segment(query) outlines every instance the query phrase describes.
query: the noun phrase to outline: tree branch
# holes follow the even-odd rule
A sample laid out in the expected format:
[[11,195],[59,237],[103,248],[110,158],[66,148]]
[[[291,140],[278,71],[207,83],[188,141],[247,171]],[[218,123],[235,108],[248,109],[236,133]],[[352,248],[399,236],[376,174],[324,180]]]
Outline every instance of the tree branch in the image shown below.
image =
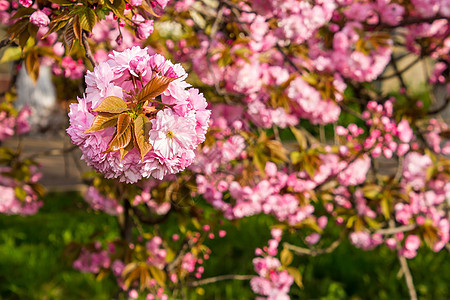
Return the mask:
[[392,227],[384,229],[377,230],[375,233],[386,235],[396,234],[397,233],[410,231],[415,229],[416,227],[417,229],[417,225],[413,224],[409,224],[411,225],[407,225],[396,227]]
[[180,262],[183,259],[184,255],[188,249],[192,248],[192,247],[194,243],[192,239],[187,239],[189,238],[185,239],[182,246],[177,255],[171,262],[166,265],[164,269],[168,273],[172,272],[172,271]]
[[444,102],[441,106],[431,110],[427,112],[427,115],[432,115],[437,114],[441,112],[446,109],[446,108],[450,102],[450,97],[447,97]]
[[392,25],[384,23],[382,23],[378,24],[379,28],[395,28],[402,27],[410,25],[425,23],[431,23],[435,21],[440,19],[444,19],[450,22],[450,18],[444,16],[440,14],[430,17],[425,18],[419,17],[414,17],[406,18],[397,24],[396,25]]
[[82,35],[82,42],[83,46],[85,49],[85,54],[87,58],[88,58],[94,68],[95,67],[97,66],[97,63],[91,51],[89,43],[88,43],[86,31],[83,30]]
[[399,259],[402,271],[404,275],[410,297],[411,300],[417,300],[417,296],[412,276],[410,271],[405,257],[400,255],[398,255],[398,259]]
[[323,254],[330,253],[336,249],[339,245],[341,241],[339,238],[338,240],[334,241],[329,247],[322,249],[311,249],[299,247],[288,243],[287,242],[283,243],[283,247],[284,247],[296,253],[296,254],[303,255],[315,256]]
[[0,42],[0,49],[9,45],[12,41],[9,39],[5,39],[1,41]]
[[190,287],[196,287],[225,280],[250,280],[254,277],[256,276],[252,275],[236,275],[230,274],[228,275],[222,275],[192,282],[188,283],[189,288]]

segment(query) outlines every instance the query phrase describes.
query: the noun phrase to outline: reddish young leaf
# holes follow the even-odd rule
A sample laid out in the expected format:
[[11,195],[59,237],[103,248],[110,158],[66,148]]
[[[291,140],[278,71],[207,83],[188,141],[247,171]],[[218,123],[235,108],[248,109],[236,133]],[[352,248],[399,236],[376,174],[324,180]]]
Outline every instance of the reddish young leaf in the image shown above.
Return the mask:
[[171,82],[177,79],[178,78],[172,78],[164,76],[156,76],[150,80],[142,89],[138,94],[136,99],[140,102],[146,101],[152,99],[153,99],[164,92],[168,87]]
[[131,128],[131,126],[124,131],[122,135],[118,135],[116,134],[112,140],[107,150],[102,153],[105,153],[112,152],[125,148],[130,144],[132,135]]
[[70,52],[73,45],[75,41],[75,37],[76,38],[74,29],[73,24],[73,20],[67,24],[64,33],[64,40],[66,44],[68,53]]
[[113,96],[108,96],[110,97],[106,97],[95,109],[92,110],[99,112],[112,113],[118,114],[129,110],[126,103],[121,98]]
[[151,124],[147,117],[143,116],[144,115],[139,115],[134,121],[134,134],[136,145],[140,153],[142,158],[149,152],[152,148],[148,141],[148,137],[149,125]]
[[118,116],[116,132],[111,141],[106,151],[102,152],[104,153],[116,151],[127,147],[132,141],[132,137],[133,133],[132,134],[131,117],[127,114],[122,114]]
[[81,40],[82,36],[82,29],[78,15],[74,17],[73,24],[73,31],[75,36],[77,40]]
[[120,116],[116,114],[103,113],[99,113],[94,119],[94,120],[91,126],[88,130],[84,131],[86,133],[94,132],[98,131],[115,126],[117,123],[117,118]]

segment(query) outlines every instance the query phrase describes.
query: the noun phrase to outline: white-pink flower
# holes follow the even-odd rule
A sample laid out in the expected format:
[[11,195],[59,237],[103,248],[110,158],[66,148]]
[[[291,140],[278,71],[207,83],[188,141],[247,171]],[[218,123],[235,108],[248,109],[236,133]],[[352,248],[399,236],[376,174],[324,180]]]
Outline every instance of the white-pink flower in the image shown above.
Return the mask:
[[149,134],[149,140],[155,151],[159,155],[165,158],[171,158],[179,154],[180,151],[193,149],[193,142],[195,138],[195,120],[192,118],[184,118],[174,114],[171,109],[165,109],[158,112],[156,118],[152,120],[152,129]]

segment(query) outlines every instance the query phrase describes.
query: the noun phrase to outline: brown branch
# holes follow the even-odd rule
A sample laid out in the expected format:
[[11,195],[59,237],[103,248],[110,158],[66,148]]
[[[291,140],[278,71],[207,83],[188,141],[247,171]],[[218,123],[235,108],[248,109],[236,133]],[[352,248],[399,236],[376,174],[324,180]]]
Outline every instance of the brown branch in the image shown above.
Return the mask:
[[9,44],[13,41],[9,39],[5,39],[1,41],[0,42],[0,49],[9,45]]
[[407,87],[402,75],[399,70],[396,61],[396,60],[393,55],[391,59],[391,64],[393,67],[395,74],[399,81],[402,88],[404,89],[404,90],[406,94]]
[[93,67],[97,67],[97,63],[91,51],[91,50],[87,37],[86,31],[83,30],[82,35],[82,42],[83,46],[85,49],[85,54],[91,63]]
[[450,102],[450,98],[448,97],[447,97],[444,102],[440,107],[433,109],[427,112],[427,115],[432,115],[437,114],[441,112],[446,109],[446,108]]
[[[402,70],[398,71],[401,75],[402,74],[411,68],[420,61],[420,58],[417,58],[417,59],[413,61],[405,67]],[[397,73],[396,73],[388,75],[379,77],[378,78],[377,80],[385,80],[393,78],[397,76]]]
[[283,243],[283,247],[288,249],[291,250],[297,254],[302,255],[316,256],[319,255],[323,254],[330,253],[336,249],[339,245],[341,241],[339,238],[338,240],[334,241],[329,247],[322,249],[311,249],[299,247],[288,243]]
[[425,23],[431,23],[435,21],[440,19],[444,19],[450,22],[450,18],[444,16],[439,14],[436,15],[431,17],[424,18],[420,17],[414,17],[406,18],[397,24],[396,25],[392,25],[384,23],[380,23],[377,27],[383,29],[386,28],[396,28],[411,25]]
[[284,58],[288,63],[290,65],[294,68],[296,72],[301,73],[300,70],[295,64],[288,56],[283,50],[277,42],[276,49],[281,53]]
[[392,227],[384,229],[377,230],[375,233],[386,235],[396,234],[397,233],[410,231],[415,229],[416,227],[417,229],[417,225],[413,224],[409,224],[411,225],[407,225],[396,227]]
[[[401,248],[400,244],[397,244],[396,249],[397,247],[397,256],[399,260],[401,267],[401,272],[403,273],[411,300],[417,300],[417,296],[414,285],[412,276],[410,271],[405,257],[400,255],[399,254],[399,250],[400,252]],[[402,227],[399,227],[395,228],[394,220],[390,220],[389,222],[389,226],[392,231]]]
[[400,255],[398,255],[399,260],[403,274],[404,275],[410,297],[411,300],[417,300],[417,296],[415,288],[413,281],[412,275],[409,268],[405,257]]
[[147,215],[136,207],[132,206],[131,208],[133,212],[140,222],[144,224],[150,225],[154,225],[159,224],[163,222],[168,218],[171,211],[170,209],[166,214],[161,216],[158,218],[152,218],[152,217],[149,210],[149,214]]
[[165,266],[164,270],[168,273],[172,272],[172,270],[176,268],[176,266],[180,263],[184,256],[184,255],[188,249],[192,248],[192,247],[194,243],[192,239],[186,238],[183,243],[183,244],[176,257],[169,263]]
[[332,174],[325,179],[322,183],[318,184],[315,188],[315,190],[317,190],[321,187],[323,186],[331,180],[336,178],[339,174],[347,170],[353,162],[357,160],[362,154],[366,152],[370,152],[370,149],[366,151],[363,150],[359,151],[352,159],[348,161],[347,166],[339,172]]
[[359,113],[339,102],[335,102],[341,107],[341,109],[344,111],[362,120],[363,120],[363,118],[361,114]]
[[222,275],[192,282],[188,283],[189,288],[190,287],[196,287],[225,280],[250,280],[254,277],[256,276],[252,275],[236,275],[230,274],[228,275]]

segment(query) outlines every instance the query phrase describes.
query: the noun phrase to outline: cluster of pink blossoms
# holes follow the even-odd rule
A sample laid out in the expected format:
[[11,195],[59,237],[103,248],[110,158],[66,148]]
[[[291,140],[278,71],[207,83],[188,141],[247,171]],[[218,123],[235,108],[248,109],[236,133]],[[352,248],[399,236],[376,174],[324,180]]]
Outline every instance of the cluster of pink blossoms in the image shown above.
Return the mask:
[[262,249],[256,249],[255,254],[264,257],[258,257],[253,259],[254,269],[259,275],[251,279],[250,284],[253,291],[258,294],[266,296],[267,297],[258,297],[255,299],[280,300],[287,300],[291,298],[288,295],[290,288],[294,281],[294,279],[287,271],[283,269],[279,259],[275,257],[278,252],[277,248],[281,239],[282,231],[279,229],[272,229],[271,231],[272,239],[268,242],[269,246]]
[[[184,81],[187,75],[182,66],[173,64],[160,55],[152,53],[152,49],[134,47],[121,52],[113,52],[108,60],[98,65],[94,70],[86,75],[86,94],[70,107],[70,126],[67,130],[74,144],[78,145],[82,151],[84,160],[107,178],[117,178],[128,183],[133,183],[143,178],[153,177],[161,180],[166,174],[174,174],[184,169],[191,164],[195,156],[194,151],[198,144],[204,141],[210,115],[205,98],[198,90],[191,88],[187,89],[190,85]],[[142,159],[138,150],[134,148],[121,160],[119,151],[104,153],[114,133],[114,128],[109,128],[91,133],[84,132],[90,128],[97,113],[93,110],[107,97],[114,96],[123,99],[133,88],[132,78],[143,80],[137,84],[142,88],[154,77],[160,75],[174,79],[161,96],[161,102],[157,101],[148,103],[148,108],[156,109],[157,113],[152,116],[151,122],[152,126],[147,138],[152,148]]]
[[[122,290],[127,291],[129,299],[136,299],[140,296],[145,296],[146,300],[158,299],[165,300],[169,298],[164,287],[188,280],[196,280],[201,278],[205,270],[203,264],[210,258],[211,250],[202,243],[206,238],[211,239],[218,237],[223,238],[227,233],[223,230],[219,230],[216,235],[209,225],[203,225],[202,232],[188,232],[185,239],[180,245],[181,239],[178,234],[173,234],[171,239],[172,241],[163,240],[161,237],[156,235],[145,241],[142,236],[138,236],[138,244],[130,243],[126,245],[122,244],[109,243],[106,250],[103,248],[100,242],[95,242],[81,248],[80,256],[73,262],[73,267],[83,272],[98,274],[102,271],[110,271],[116,279],[119,286]],[[163,270],[170,270],[164,283],[159,279],[149,277],[145,283],[141,282],[139,277],[133,281],[126,283],[127,276],[131,273],[124,268],[128,265],[120,258],[120,253],[131,253],[130,257],[133,257],[133,251],[139,251],[139,255],[146,257],[142,263],[151,268],[155,268],[163,272]],[[168,255],[168,251],[174,251],[168,247],[171,244],[182,246],[185,242],[189,246],[183,255],[180,260],[177,260],[175,266]],[[146,289],[139,290],[139,283],[145,284]]]
[[84,196],[85,201],[90,205],[92,209],[97,210],[103,211],[108,214],[113,215],[118,215],[123,213],[123,207],[118,204],[116,200],[107,196],[102,195],[94,186],[90,186],[87,190]]
[[[393,99],[389,99],[383,104],[378,104],[374,101],[370,101],[367,106],[367,110],[362,113],[362,117],[366,120],[366,124],[369,128],[369,134],[361,144],[359,140],[363,135],[364,131],[362,128],[358,128],[356,124],[350,124],[347,129],[339,125],[336,131],[337,135],[344,137],[350,147],[358,151],[363,150],[368,151],[372,157],[376,158],[382,154],[388,159],[392,158],[395,152],[399,156],[403,156],[410,150],[411,146],[418,147],[417,143],[410,143],[414,136],[413,131],[410,126],[408,121],[404,119],[397,123],[393,116]],[[348,150],[348,146],[342,146],[339,151],[345,154]]]
[[30,178],[25,182],[19,180],[13,177],[12,176],[10,167],[0,167],[0,213],[7,214],[11,214],[30,215],[35,214],[42,205],[42,202],[38,200],[38,195],[32,187],[33,184],[36,184],[42,175],[38,170],[38,168],[34,165],[29,166]]
[[4,110],[0,110],[0,142],[6,139],[11,137],[15,134],[24,134],[30,131],[30,126],[28,122],[28,119],[31,113],[30,107],[25,106],[16,115],[10,111]]

